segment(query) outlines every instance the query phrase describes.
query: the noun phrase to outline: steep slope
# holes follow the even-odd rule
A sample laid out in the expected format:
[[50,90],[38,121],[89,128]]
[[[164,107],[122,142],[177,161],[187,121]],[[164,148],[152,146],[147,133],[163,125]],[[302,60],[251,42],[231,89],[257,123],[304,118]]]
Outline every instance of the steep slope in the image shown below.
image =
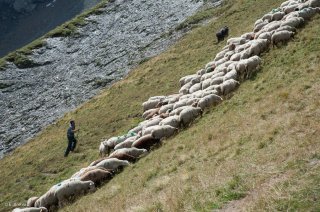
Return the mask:
[[[298,33],[293,42],[279,48],[272,49],[262,57],[264,61],[261,69],[255,77],[241,85],[232,98],[206,112],[203,118],[195,122],[192,126],[175,137],[165,141],[164,145],[122,172],[95,193],[79,200],[64,210],[71,211],[126,211],[149,211],[157,209],[168,211],[207,211],[216,208],[231,210],[238,208],[248,210],[319,210],[318,200],[319,196],[319,143],[317,139],[319,135],[318,123],[319,119],[319,46],[320,18],[318,14],[314,19]],[[197,29],[186,37],[168,52],[143,64],[126,78],[47,129],[43,133],[26,145],[18,149],[10,156],[0,162],[2,169],[0,180],[8,182],[0,186],[4,199],[0,206],[8,202],[20,202],[31,196],[44,192],[51,185],[67,177],[97,157],[97,146],[101,138],[121,134],[140,121],[141,109],[140,103],[152,95],[169,94],[177,91],[179,78],[200,68],[213,57],[223,44],[214,45],[214,32],[222,25],[228,25],[231,29],[231,36],[239,35],[244,32],[251,31],[254,20],[279,5],[282,1],[260,1],[241,0],[228,2],[219,12],[224,16],[205,27]],[[81,132],[79,136],[80,146],[78,152],[65,160],[62,156],[65,145],[64,131],[71,116],[80,122]]]

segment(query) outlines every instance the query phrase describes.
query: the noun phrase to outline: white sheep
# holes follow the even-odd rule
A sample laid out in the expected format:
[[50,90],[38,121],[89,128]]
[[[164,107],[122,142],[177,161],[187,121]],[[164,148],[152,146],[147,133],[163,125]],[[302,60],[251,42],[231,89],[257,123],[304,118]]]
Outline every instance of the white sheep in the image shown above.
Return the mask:
[[257,38],[255,39],[266,39],[270,41],[271,41],[272,32],[264,32],[260,34],[259,34]]
[[202,109],[199,107],[194,107],[190,106],[188,107],[183,109],[180,113],[180,121],[182,125],[186,127],[187,126],[196,118],[200,115],[202,115]]
[[312,7],[320,7],[320,1],[318,0],[309,0],[309,6]]
[[125,148],[119,149],[113,152],[109,157],[111,158],[115,158],[120,155],[126,155],[130,156],[134,158],[138,158],[146,154],[147,152],[147,150],[145,149],[140,149],[133,147],[129,148]]
[[151,132],[151,136],[155,138],[156,139],[160,139],[169,137],[173,135],[178,129],[169,125],[162,125],[162,126],[156,129],[155,129]]
[[142,115],[142,118],[147,119],[151,118],[152,116],[159,113],[160,108],[151,108],[153,109],[149,109],[145,111]]
[[276,44],[281,42],[285,42],[289,40],[293,37],[294,33],[290,31],[287,31],[283,30],[285,31],[280,31],[276,32],[273,34],[271,39],[272,45],[276,45]]
[[282,26],[275,30],[277,31],[274,32],[285,31],[290,31],[295,33],[296,32],[296,28],[289,26],[285,25],[287,26]]
[[282,22],[281,26],[287,26],[285,25],[290,26],[296,28],[300,27],[304,22],[304,19],[300,17],[292,17]]
[[162,100],[160,99],[152,99],[154,100],[149,100],[145,102],[142,104],[143,108],[143,111],[146,111],[150,109],[155,108],[159,106],[161,106],[161,104]]
[[162,120],[159,124],[160,126],[167,125],[171,126],[175,128],[178,128],[180,125],[180,120],[178,115],[173,115],[175,116],[170,116]]
[[268,24],[268,21],[264,21],[260,23],[255,26],[253,32],[256,33],[260,31],[264,26]]
[[234,37],[236,38],[231,38],[227,40],[227,44],[233,44],[237,45],[238,44],[242,44],[246,43],[246,39],[241,37]]
[[99,167],[109,170],[116,170],[121,167],[128,166],[129,164],[129,162],[125,160],[120,160],[116,158],[109,158],[105,159],[101,161],[94,166]]
[[[202,90],[203,90],[208,87],[210,86],[212,79],[210,78],[207,79],[202,82]],[[197,93],[199,91],[198,89]],[[195,93],[194,91],[193,94]]]
[[182,110],[190,106],[183,106],[178,108],[177,108],[172,111],[171,111],[169,115],[171,116],[175,115],[179,115]]
[[59,187],[56,185],[54,185],[44,194],[37,199],[34,205],[34,206],[38,208],[43,207],[49,209],[53,206],[57,205],[58,204],[58,200],[54,194],[55,190]]
[[168,98],[168,104],[172,104],[178,101],[182,94],[171,94],[173,95],[169,95]]
[[204,81],[212,77],[215,73],[216,72],[208,72],[210,73],[206,73],[202,75],[201,80],[202,81]]
[[226,95],[230,93],[236,89],[240,84],[238,81],[231,79],[226,81],[225,81],[221,84],[220,84],[218,88],[219,93],[224,94],[222,95]]
[[192,74],[194,75],[188,75],[184,77],[183,77],[179,80],[180,84],[181,87],[188,83],[189,82],[193,81],[193,84],[198,82],[200,81],[200,77],[202,77],[196,74]]
[[77,181],[66,182],[68,183],[64,184],[56,189],[54,193],[54,195],[58,200],[60,208],[61,207],[65,204],[68,199],[72,196],[86,193],[87,192],[92,192],[96,190],[96,188],[94,182],[90,181],[85,181],[75,180]]
[[208,95],[200,99],[197,105],[199,107],[203,110],[207,107],[211,107],[211,106],[219,104],[223,99],[220,96],[213,94],[209,95]]
[[223,81],[228,81],[226,80],[232,79],[237,80],[238,78],[238,74],[236,70],[234,69],[231,70],[231,71],[226,74],[223,78]]
[[278,21],[282,19],[285,15],[285,13],[280,11],[279,12],[275,12],[272,16],[272,21]]
[[29,207],[25,208],[16,208],[11,212],[47,212],[48,210],[44,207],[36,208],[38,207]]
[[189,93],[191,94],[199,90],[201,90],[202,86],[202,82],[194,84],[191,88],[190,86]]
[[206,73],[206,69],[201,69],[196,72],[198,76],[199,75],[201,76]]
[[314,15],[318,13],[318,9],[316,8],[306,8],[300,11],[298,11],[299,17],[301,17],[306,20],[307,20],[311,19]]
[[193,83],[191,82],[189,82],[185,84],[180,88],[179,93],[183,94],[184,95],[189,93],[189,89],[193,86]]
[[40,199],[38,198],[40,197],[30,197],[27,201],[27,207],[34,207],[36,200]]
[[247,40],[251,40],[254,39],[255,35],[255,33],[253,32],[250,32],[246,33],[240,36],[243,38]]
[[218,85],[222,83],[224,81],[224,77],[222,75],[221,77],[217,77],[212,79],[211,80],[210,86],[214,85]]
[[169,104],[161,106],[159,110],[159,114],[166,113],[169,109],[169,111],[173,110],[173,108],[174,104],[172,103]]

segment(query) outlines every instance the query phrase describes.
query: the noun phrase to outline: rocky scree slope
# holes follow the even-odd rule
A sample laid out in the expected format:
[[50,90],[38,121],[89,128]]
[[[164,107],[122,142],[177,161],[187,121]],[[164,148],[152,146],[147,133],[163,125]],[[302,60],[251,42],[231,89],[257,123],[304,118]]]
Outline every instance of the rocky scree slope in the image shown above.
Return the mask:
[[[151,1],[135,0],[129,1],[117,0],[109,4],[101,10],[101,14],[87,17],[88,24],[79,29],[78,33],[71,37],[59,37],[47,39],[45,46],[35,50],[29,58],[32,62],[32,67],[22,69],[12,64],[8,64],[6,70],[0,72],[0,156],[30,139],[44,127],[96,94],[100,90],[125,76],[133,66],[140,61],[164,51],[169,45],[182,36],[182,33],[170,33],[175,27],[204,6],[204,1],[198,1],[190,0],[186,1],[178,0],[173,2],[168,0],[158,1]],[[208,5],[215,5],[215,1],[211,1]]]

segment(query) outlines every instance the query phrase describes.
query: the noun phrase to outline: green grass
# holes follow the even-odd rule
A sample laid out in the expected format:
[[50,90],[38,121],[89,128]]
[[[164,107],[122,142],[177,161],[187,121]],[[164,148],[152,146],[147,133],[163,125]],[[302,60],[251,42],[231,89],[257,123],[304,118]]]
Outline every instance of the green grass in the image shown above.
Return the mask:
[[[320,105],[318,94],[320,87],[320,41],[318,35],[320,31],[320,16],[318,15],[297,34],[292,42],[279,48],[272,49],[263,55],[263,63],[258,73],[252,79],[245,81],[230,99],[226,99],[223,103],[206,111],[201,119],[196,120],[190,128],[183,130],[177,135],[163,142],[162,146],[127,168],[93,194],[81,198],[62,210],[69,211],[154,211],[158,209],[165,211],[210,211],[217,208],[235,208],[245,211],[275,211],[279,210],[304,211],[319,211],[319,154],[320,147],[318,130],[320,115],[318,109]],[[166,52],[141,64],[124,79],[105,90],[99,95],[63,117],[54,124],[45,129],[35,138],[0,161],[0,180],[7,183],[0,184],[0,210],[8,211],[10,202],[24,203],[28,197],[40,195],[54,184],[69,177],[75,172],[97,158],[99,142],[103,139],[124,133],[141,121],[142,108],[141,103],[153,95],[167,95],[177,92],[179,88],[179,78],[188,74],[194,73],[212,59],[225,43],[216,44],[214,32],[223,25],[228,25],[230,29],[230,36],[237,36],[250,31],[255,20],[280,4],[281,0],[229,0],[220,10],[224,15],[204,26],[195,29]],[[75,119],[80,129],[78,134],[79,146],[77,152],[63,159],[63,153],[67,143],[65,135],[70,118]]]

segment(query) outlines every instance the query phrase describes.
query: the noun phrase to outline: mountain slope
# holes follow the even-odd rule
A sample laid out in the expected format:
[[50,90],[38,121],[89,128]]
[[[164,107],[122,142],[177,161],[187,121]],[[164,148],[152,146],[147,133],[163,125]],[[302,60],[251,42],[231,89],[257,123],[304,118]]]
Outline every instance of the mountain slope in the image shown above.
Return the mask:
[[[279,48],[274,48],[262,56],[263,64],[256,76],[242,84],[232,98],[226,100],[220,105],[205,112],[203,117],[171,139],[166,140],[163,145],[116,176],[95,193],[82,198],[63,210],[72,211],[126,211],[152,211],[156,209],[167,211],[206,211],[218,208],[229,210],[237,208],[247,210],[319,210],[319,176],[320,162],[318,137],[319,133],[318,123],[320,118],[319,108],[320,42],[318,35],[320,31],[320,18],[318,14],[314,19],[298,32],[293,41]],[[196,29],[167,52],[146,62],[135,70],[126,78],[48,128],[40,135],[27,144],[19,148],[11,155],[0,161],[1,169],[0,180],[8,183],[0,185],[2,199],[1,209],[6,202],[21,202],[31,196],[41,194],[52,185],[67,177],[96,158],[98,154],[97,147],[101,139],[124,133],[140,121],[141,103],[152,95],[171,94],[178,90],[178,79],[182,76],[192,73],[204,66],[224,44],[215,45],[214,33],[220,26],[229,25],[232,37],[251,31],[254,21],[265,13],[278,6],[283,1],[275,0],[267,1],[238,0],[227,2],[219,12],[223,15],[207,26]],[[80,123],[79,146],[78,152],[66,159],[62,157],[66,143],[64,135],[68,120],[72,117]]]

